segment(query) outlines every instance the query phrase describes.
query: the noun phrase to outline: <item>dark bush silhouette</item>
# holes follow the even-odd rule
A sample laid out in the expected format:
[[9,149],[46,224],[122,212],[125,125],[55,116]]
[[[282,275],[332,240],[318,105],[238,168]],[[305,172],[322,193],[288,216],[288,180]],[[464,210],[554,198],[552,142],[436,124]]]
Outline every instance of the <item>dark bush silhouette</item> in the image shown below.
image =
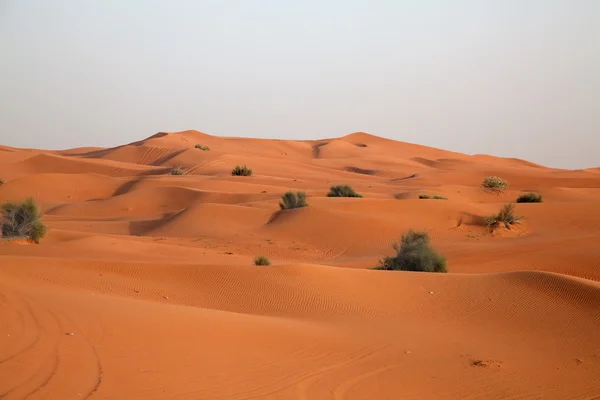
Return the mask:
[[289,191],[282,195],[282,200],[279,204],[281,210],[292,209],[304,207],[308,205],[306,201],[306,196],[305,192],[298,192],[296,193]]
[[432,199],[443,200],[447,200],[447,198],[439,195],[429,196],[431,195],[422,194],[420,196],[419,194],[419,199]]
[[41,220],[42,214],[34,200],[29,198],[21,203],[12,203],[14,202],[5,203],[1,206],[2,216],[1,230],[4,237],[19,237],[28,238],[38,244],[47,232],[47,227]]
[[254,265],[259,266],[266,266],[271,265],[271,264],[270,260],[266,257],[261,255],[262,256],[257,256],[254,260]]
[[347,185],[336,185],[330,187],[330,190],[326,197],[349,197],[362,198],[363,196],[355,192],[353,188],[351,186]]
[[542,196],[541,194],[537,194],[532,192],[530,193],[524,194],[518,197],[516,202],[519,203],[540,203],[543,201]]
[[211,149],[208,146],[199,144],[196,144],[195,147],[197,149],[201,149],[199,150],[207,151]]
[[236,176],[251,176],[252,174],[252,170],[246,167],[246,165],[242,166],[237,165],[233,170],[232,169],[231,175]]
[[510,229],[511,225],[518,223],[524,217],[514,215],[514,204],[506,204],[496,215],[488,216],[485,220],[488,226],[492,228],[498,227],[500,224],[504,224],[505,227]]
[[178,176],[185,175],[187,174],[185,170],[179,166],[177,166],[172,169],[171,168],[170,174],[173,175]]
[[5,181],[4,180],[0,178],[0,186],[4,185],[5,183]]
[[429,244],[430,240],[427,232],[416,232],[410,229],[407,234],[403,235],[399,244],[395,242],[394,247],[396,251],[396,256],[385,257],[375,269],[382,270],[396,270],[409,271],[432,272],[439,272],[443,273],[447,272],[446,263],[445,258],[432,249]]

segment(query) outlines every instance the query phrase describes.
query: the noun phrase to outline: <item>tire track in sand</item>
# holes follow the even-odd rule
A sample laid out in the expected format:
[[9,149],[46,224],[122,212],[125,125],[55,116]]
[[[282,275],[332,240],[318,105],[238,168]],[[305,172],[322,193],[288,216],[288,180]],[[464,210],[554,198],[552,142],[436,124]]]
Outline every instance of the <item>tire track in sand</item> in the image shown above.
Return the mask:
[[[30,322],[22,324],[23,328],[21,334],[35,339],[27,342],[16,351],[3,357],[0,367],[0,398],[8,400],[15,399],[42,399],[50,397],[57,398],[78,398],[87,399],[98,390],[102,382],[103,370],[96,350],[84,332],[80,331],[66,316],[57,314],[51,309],[21,295],[11,295],[6,303],[17,306],[17,311],[22,315],[21,320]],[[1,378],[11,376],[10,382]]]

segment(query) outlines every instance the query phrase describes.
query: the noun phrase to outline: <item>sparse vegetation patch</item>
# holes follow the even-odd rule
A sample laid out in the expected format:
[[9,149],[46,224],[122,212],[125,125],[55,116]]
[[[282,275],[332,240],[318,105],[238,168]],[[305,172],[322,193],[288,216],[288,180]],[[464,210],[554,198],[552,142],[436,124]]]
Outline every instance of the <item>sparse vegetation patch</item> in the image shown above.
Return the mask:
[[489,227],[494,228],[500,226],[502,223],[506,228],[510,229],[512,224],[517,224],[524,217],[520,216],[516,216],[514,213],[514,204],[506,204],[496,215],[488,216],[485,221]]
[[262,256],[257,256],[254,260],[254,265],[259,266],[267,266],[271,265],[271,261],[265,256],[264,256],[260,255]]
[[399,244],[395,242],[394,247],[396,251],[396,255],[382,259],[379,265],[373,269],[384,270],[418,271],[423,272],[436,272],[443,273],[447,272],[446,261],[444,257],[436,252],[430,245],[430,238],[426,232],[417,232],[410,229],[406,234],[402,236]]
[[28,238],[37,244],[47,234],[47,227],[41,220],[42,215],[40,209],[32,198],[29,198],[21,203],[8,202],[3,204],[0,209],[2,213],[1,225],[2,237]]
[[182,167],[178,166],[172,168],[170,172],[171,175],[179,176],[184,175],[188,174],[187,173]]
[[236,176],[251,176],[252,174],[252,170],[247,167],[245,166],[247,165],[241,166],[238,165],[232,170],[231,175]]
[[502,364],[502,362],[501,361],[491,360],[475,360],[472,362],[472,366],[486,368],[491,368],[496,369],[501,368]]
[[526,194],[520,195],[517,199],[517,203],[540,203],[543,201],[542,196],[541,194],[537,194],[532,192]]
[[500,191],[508,189],[509,185],[508,181],[505,180],[496,176],[488,176],[483,179],[482,187],[489,190]]
[[443,200],[447,200],[447,198],[443,196],[440,195],[436,195],[432,196],[424,194],[420,194],[422,195],[419,195],[419,199],[430,199]]
[[199,144],[197,144],[196,143],[195,148],[198,149],[205,151],[209,151],[211,149],[208,146]]
[[4,180],[0,178],[0,186],[4,185],[5,183],[5,181]]
[[298,208],[305,207],[308,205],[306,201],[306,192],[299,192],[295,193],[291,191],[289,191],[282,195],[282,199],[279,205],[281,210],[285,210]]
[[336,185],[330,187],[330,190],[326,197],[349,197],[362,198],[363,196],[355,192],[353,188],[351,186],[347,185]]

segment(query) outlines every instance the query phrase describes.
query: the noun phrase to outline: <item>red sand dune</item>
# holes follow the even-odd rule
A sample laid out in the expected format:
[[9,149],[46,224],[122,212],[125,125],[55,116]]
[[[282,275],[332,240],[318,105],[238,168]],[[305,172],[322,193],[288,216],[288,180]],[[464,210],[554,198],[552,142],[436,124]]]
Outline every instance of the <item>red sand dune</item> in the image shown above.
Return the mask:
[[[194,131],[157,134],[147,139],[114,148],[81,148],[59,151],[29,150],[0,146],[0,203],[34,197],[42,207],[49,232],[39,245],[22,240],[0,240],[0,398],[14,399],[600,399],[600,176],[598,167],[574,171],[553,169],[522,160],[481,155],[471,156],[359,133],[315,141],[286,141],[214,136]],[[447,257],[449,274],[438,274],[371,270],[382,256],[393,254],[392,243],[410,228],[429,231],[434,246]],[[529,190],[544,194],[543,204],[516,204],[516,213],[525,217],[519,226],[490,233],[480,220]],[[285,190],[307,191],[309,207],[281,212],[277,203]],[[479,186],[486,175],[499,175],[511,183],[504,193],[489,193]],[[326,193],[333,184],[350,184],[364,198],[327,198]],[[229,173],[238,163],[253,168],[253,177],[234,177]],[[256,255],[267,255],[274,265],[260,267],[252,265]],[[448,200],[419,200],[419,194],[442,195]],[[188,175],[171,176],[169,170],[180,165]],[[193,148],[195,144],[210,146],[209,152]]]

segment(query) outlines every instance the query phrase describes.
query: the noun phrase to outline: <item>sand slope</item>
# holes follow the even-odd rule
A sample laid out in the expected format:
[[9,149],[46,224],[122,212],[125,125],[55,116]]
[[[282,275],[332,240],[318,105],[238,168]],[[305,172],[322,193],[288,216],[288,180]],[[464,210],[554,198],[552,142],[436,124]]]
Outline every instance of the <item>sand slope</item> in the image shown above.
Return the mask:
[[[32,196],[42,205],[50,232],[39,246],[20,240],[0,240],[0,398],[12,399],[600,399],[600,175],[597,168],[575,171],[557,170],[522,160],[481,155],[470,156],[360,133],[315,141],[286,141],[214,136],[196,131],[157,134],[140,141],[109,149],[83,147],[59,152],[0,147],[0,202],[19,200]],[[428,230],[434,245],[447,257],[450,274],[432,274],[368,270],[383,256],[393,254],[391,244],[410,228]],[[490,234],[480,221],[531,189],[544,195],[544,204],[517,204],[517,213],[526,217],[518,227]],[[309,208],[280,211],[277,203],[286,190],[307,191]],[[497,175],[509,180],[510,188],[502,194],[490,193],[478,187],[485,175]],[[326,198],[330,184],[351,184],[364,198]],[[229,173],[236,164],[246,164],[255,171],[252,177],[232,177]],[[263,254],[271,258],[273,266],[254,267],[253,257]],[[443,195],[449,200],[419,200],[418,194]],[[182,166],[189,175],[170,176],[172,166]],[[210,151],[195,149],[195,144],[209,145]]]

